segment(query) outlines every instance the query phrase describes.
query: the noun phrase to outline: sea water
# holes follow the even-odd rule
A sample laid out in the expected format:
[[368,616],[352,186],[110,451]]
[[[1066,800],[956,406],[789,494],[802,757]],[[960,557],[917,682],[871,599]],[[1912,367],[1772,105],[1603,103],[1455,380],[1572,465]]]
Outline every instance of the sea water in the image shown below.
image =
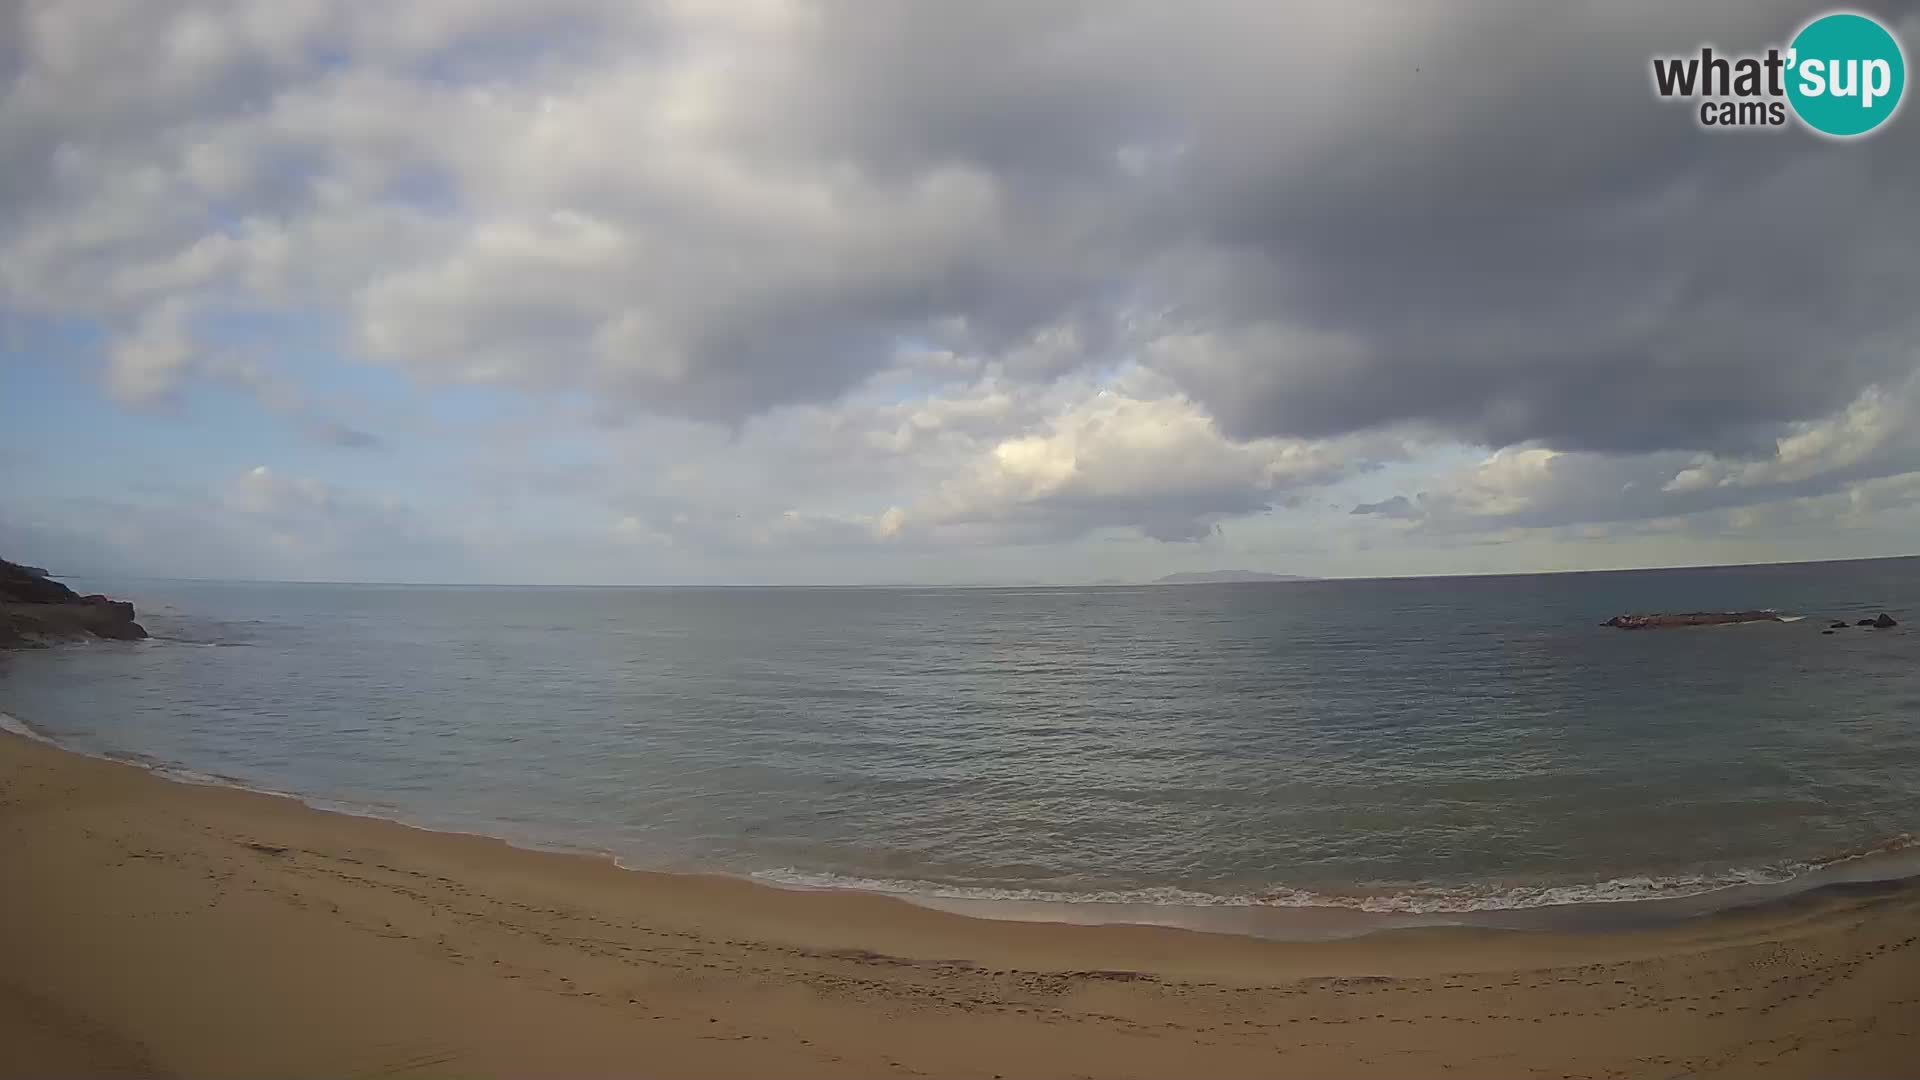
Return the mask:
[[[738,874],[795,887],[862,887],[963,909],[1180,922],[1212,912],[1356,912],[1387,926],[1440,917],[1651,901],[1698,907],[1836,873],[1864,856],[1920,858],[1908,836],[1920,829],[1920,559],[1787,566],[1529,576],[1142,587],[979,589],[701,588],[524,588],[86,581],[135,602],[154,640],[0,654],[0,713],[60,744],[426,825],[615,855],[625,866]],[[1641,632],[1599,627],[1620,611],[1774,608],[1796,621]],[[1894,630],[1821,630],[1885,610],[1904,621]]]

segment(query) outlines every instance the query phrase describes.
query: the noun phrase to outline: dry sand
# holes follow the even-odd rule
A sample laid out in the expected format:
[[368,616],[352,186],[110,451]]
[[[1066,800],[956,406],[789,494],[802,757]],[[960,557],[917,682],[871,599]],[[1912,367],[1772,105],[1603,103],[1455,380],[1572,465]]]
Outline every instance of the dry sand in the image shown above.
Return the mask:
[[0,1075],[830,1077],[835,1076],[1077,1077],[1428,1076],[1914,1076],[1920,1068],[1920,892],[1899,886],[1641,931],[1589,935],[1477,931],[1407,931],[1325,944],[1290,944],[1159,928],[1072,926],[968,919],[877,896],[779,891],[732,879],[626,872],[593,858],[524,851],[490,840],[317,811],[285,798],[191,785],[0,733]]

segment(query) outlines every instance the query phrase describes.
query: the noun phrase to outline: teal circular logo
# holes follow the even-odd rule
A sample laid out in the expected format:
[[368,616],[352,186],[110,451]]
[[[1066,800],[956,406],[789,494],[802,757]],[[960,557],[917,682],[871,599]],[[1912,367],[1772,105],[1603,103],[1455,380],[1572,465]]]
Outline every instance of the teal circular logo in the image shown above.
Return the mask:
[[1892,116],[1901,102],[1905,78],[1904,56],[1895,37],[1875,20],[1853,12],[1827,14],[1807,24],[1790,43],[1787,95],[1796,114],[1812,129],[1830,136],[1851,137],[1872,131]]

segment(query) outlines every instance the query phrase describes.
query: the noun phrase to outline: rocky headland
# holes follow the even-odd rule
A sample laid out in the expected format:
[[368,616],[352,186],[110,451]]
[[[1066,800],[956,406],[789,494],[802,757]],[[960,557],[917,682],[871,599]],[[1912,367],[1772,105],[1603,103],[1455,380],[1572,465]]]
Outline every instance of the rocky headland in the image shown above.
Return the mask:
[[93,637],[120,640],[140,640],[149,635],[136,620],[133,604],[96,594],[83,596],[48,576],[48,571],[0,559],[0,649],[42,647],[58,642]]

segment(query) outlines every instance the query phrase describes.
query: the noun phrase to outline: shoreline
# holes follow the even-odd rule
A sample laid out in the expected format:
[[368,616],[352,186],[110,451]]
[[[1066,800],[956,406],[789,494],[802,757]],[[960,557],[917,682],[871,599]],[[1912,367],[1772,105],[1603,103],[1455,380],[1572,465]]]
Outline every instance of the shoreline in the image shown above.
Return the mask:
[[[1085,896],[972,895],[969,889],[935,882],[890,882],[823,874],[634,865],[621,852],[557,839],[495,831],[484,823],[436,820],[392,807],[357,804],[325,796],[275,789],[136,754],[89,750],[67,745],[9,714],[0,711],[0,733],[19,736],[64,752],[145,771],[167,781],[232,790],[291,800],[313,811],[386,822],[424,832],[495,840],[519,850],[600,859],[625,872],[726,878],[777,891],[882,896],[928,909],[976,919],[1095,926],[1151,926],[1286,942],[1331,941],[1422,928],[1551,931],[1644,929],[1777,903],[1855,885],[1912,881],[1920,888],[1920,836],[1904,834],[1818,862],[1766,866],[1748,872],[1787,873],[1780,880],[1737,880],[1729,870],[1723,883],[1678,888],[1674,893],[1465,907],[1414,908],[1395,905],[1405,894],[1371,894],[1372,907],[1352,900],[1365,894],[1300,902],[1237,902],[1226,896],[1193,903]],[[1598,890],[1615,882],[1533,887],[1535,892]]]
[[[982,920],[1092,926],[1150,926],[1285,942],[1333,941],[1422,928],[1540,931],[1609,931],[1650,928],[1791,901],[1835,889],[1910,881],[1920,889],[1920,835],[1902,834],[1827,859],[1724,871],[1721,882],[1700,886],[1682,884],[1672,893],[1604,898],[1590,894],[1618,881],[1530,887],[1529,892],[1588,893],[1575,900],[1426,908],[1399,906],[1410,894],[1393,892],[1339,896],[1299,893],[1309,901],[1265,902],[1210,895],[1205,903],[1082,895],[1014,895],[1025,890],[976,890],[934,882],[885,881],[828,874],[635,865],[618,851],[546,837],[508,834],[485,823],[439,820],[393,807],[357,804],[326,796],[272,788],[130,753],[88,750],[62,743],[15,716],[0,711],[0,734],[22,737],[63,752],[145,771],[170,782],[226,789],[291,800],[312,811],[385,822],[422,832],[496,840],[518,850],[599,859],[624,872],[724,878],[775,891],[886,897],[931,910]],[[1763,874],[1786,873],[1778,880],[1740,879]]]
[[17,1049],[0,1074],[311,1075],[408,1070],[421,1075],[1245,1075],[1283,1066],[1314,1075],[1527,1074],[1533,1069],[1743,1075],[1898,1075],[1920,1043],[1920,888],[1909,882],[1842,888],[1656,927],[1592,932],[1423,927],[1337,941],[1284,942],[1139,924],[1084,926],[970,918],[875,894],[777,889],[741,879],[620,869],[604,858],[528,850],[498,840],[316,810],[292,798],[188,782],[0,733],[0,936],[0,1043]]

